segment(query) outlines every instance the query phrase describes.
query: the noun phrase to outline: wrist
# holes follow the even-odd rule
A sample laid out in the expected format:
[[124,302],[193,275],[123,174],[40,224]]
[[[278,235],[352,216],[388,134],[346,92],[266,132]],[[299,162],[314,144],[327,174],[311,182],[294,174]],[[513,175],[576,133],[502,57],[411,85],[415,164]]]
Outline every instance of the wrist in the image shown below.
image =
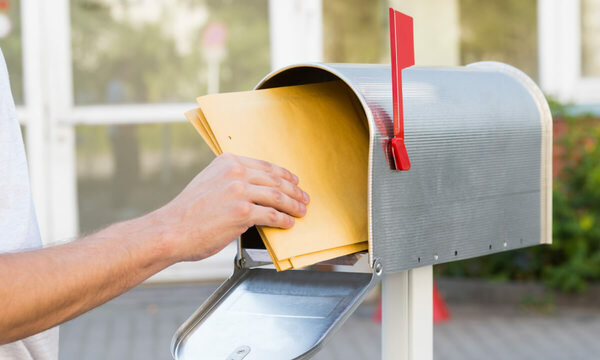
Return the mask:
[[151,268],[153,273],[159,271],[179,261],[177,258],[174,244],[169,235],[169,226],[158,210],[157,210],[140,217],[114,224],[96,235],[108,234],[112,237],[120,239],[119,243],[131,257],[133,262],[140,268]]
[[173,233],[174,226],[162,208],[158,209],[145,215],[139,219],[147,230],[146,240],[147,240],[156,260],[169,266],[181,261],[180,257],[177,250],[176,237]]

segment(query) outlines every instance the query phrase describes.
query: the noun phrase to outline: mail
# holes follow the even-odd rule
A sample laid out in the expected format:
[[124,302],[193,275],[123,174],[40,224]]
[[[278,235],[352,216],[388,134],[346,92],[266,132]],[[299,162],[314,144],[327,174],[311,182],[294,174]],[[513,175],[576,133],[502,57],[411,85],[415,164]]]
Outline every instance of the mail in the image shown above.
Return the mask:
[[197,99],[199,108],[188,111],[186,115],[213,152],[217,155],[226,152],[265,160],[286,168],[298,175],[301,187],[312,197],[305,217],[297,219],[293,228],[285,229],[257,226],[258,230],[277,270],[297,269],[326,260],[352,253],[364,251],[368,248],[367,203],[367,175],[369,139],[365,116],[357,101],[341,80],[321,83],[282,87],[260,90],[202,96]]

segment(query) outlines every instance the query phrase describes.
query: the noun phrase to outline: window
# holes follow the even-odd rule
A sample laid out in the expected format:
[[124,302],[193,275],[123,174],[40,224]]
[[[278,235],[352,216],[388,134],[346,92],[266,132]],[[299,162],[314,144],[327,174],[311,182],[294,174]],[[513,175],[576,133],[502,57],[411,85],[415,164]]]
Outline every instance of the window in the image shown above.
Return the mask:
[[[116,106],[117,110],[123,104],[153,104],[178,103],[174,119],[147,118],[135,115],[135,110],[123,113],[119,120],[108,113],[104,119],[96,111],[90,125],[76,125],[76,164],[80,231],[89,232],[116,221],[138,216],[162,205],[173,197],[205,166],[212,160],[213,156],[191,125],[186,123],[183,112],[191,107],[195,98],[208,92],[209,71],[217,71],[216,91],[239,91],[252,89],[269,70],[269,25],[267,0],[191,1],[148,0],[126,1],[100,0],[72,0],[70,4],[73,77],[75,110],[91,105]],[[203,34],[209,24],[218,24],[219,29],[225,29],[225,51],[220,56],[218,70],[207,67],[211,49],[204,47]],[[168,123],[180,119],[180,124]]]
[[76,148],[78,201],[80,232],[88,233],[118,221],[142,215],[163,205],[176,196],[195,175],[213,159],[213,154],[196,133],[192,126],[186,123],[156,123],[158,124],[80,125],[76,127]]

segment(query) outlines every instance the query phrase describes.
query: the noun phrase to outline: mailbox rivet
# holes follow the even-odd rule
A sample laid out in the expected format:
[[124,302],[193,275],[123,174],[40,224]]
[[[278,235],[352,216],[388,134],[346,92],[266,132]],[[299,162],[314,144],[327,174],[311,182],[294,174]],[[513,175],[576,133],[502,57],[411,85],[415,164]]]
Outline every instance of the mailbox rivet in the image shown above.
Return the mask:
[[434,260],[437,261],[439,257],[438,254],[434,254]]
[[507,243],[506,240],[503,244],[504,247],[507,247]]
[[249,353],[251,350],[250,346],[245,345],[241,346],[234,350],[234,352],[230,354],[227,358],[227,360],[241,360],[245,358]]
[[383,266],[382,267],[381,263],[377,263],[375,267],[375,272],[376,270],[377,274],[381,274]]

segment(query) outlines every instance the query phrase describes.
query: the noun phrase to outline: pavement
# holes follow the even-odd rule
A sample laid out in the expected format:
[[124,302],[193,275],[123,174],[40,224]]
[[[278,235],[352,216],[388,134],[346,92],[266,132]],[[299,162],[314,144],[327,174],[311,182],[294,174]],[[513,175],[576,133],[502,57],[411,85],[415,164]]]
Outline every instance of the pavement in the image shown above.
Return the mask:
[[[595,359],[600,357],[600,307],[590,307],[548,306],[544,304],[483,305],[465,302],[448,304],[452,317],[450,321],[434,325],[434,358],[439,360],[498,359],[545,359]],[[170,341],[174,332],[214,290],[218,284],[180,284],[171,285],[139,287],[61,326],[60,343],[60,360],[122,359],[170,360]],[[375,305],[363,303],[333,338],[314,358],[318,360],[372,360],[380,358],[381,327],[370,319]]]

